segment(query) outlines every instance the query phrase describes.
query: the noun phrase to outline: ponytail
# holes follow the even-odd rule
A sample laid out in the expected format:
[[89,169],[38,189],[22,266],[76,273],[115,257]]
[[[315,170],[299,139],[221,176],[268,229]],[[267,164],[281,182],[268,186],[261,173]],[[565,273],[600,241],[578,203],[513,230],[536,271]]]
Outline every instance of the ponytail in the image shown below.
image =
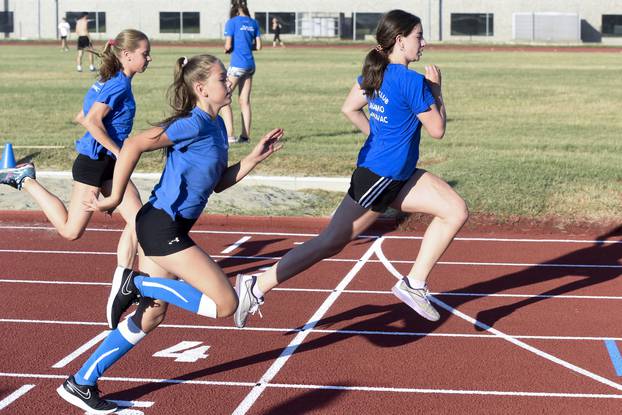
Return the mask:
[[132,52],[139,48],[139,42],[144,40],[149,41],[148,37],[143,32],[133,29],[126,29],[121,32],[113,39],[108,40],[100,53],[91,48],[85,50],[94,54],[100,58],[101,62],[99,69],[99,75],[100,81],[104,82],[115,76],[117,72],[123,69],[119,56],[124,49]]
[[367,54],[362,69],[362,77],[361,88],[365,93],[368,98],[374,97],[377,93],[382,85],[384,73],[390,61],[389,56],[393,50],[398,35],[406,37],[411,33],[415,26],[421,23],[420,18],[410,13],[400,10],[391,10],[381,17],[376,30],[376,38],[379,44]]
[[175,61],[174,72],[174,80],[167,90],[167,98],[173,114],[156,124],[166,130],[170,124],[179,119],[189,116],[196,104],[197,100],[193,89],[196,82],[204,82],[209,76],[213,65],[218,64],[222,65],[219,59],[211,55],[204,54],[193,57],[189,59],[186,57],[180,57]]

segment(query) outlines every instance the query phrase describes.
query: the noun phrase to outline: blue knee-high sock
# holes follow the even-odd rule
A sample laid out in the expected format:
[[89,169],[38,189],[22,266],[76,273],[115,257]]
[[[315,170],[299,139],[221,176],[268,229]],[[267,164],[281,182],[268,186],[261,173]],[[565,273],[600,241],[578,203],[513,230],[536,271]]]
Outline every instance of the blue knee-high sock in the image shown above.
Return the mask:
[[112,331],[82,367],[75,375],[75,381],[80,385],[95,385],[97,381],[106,370],[115,363],[137,344],[146,334],[138,328],[131,318],[128,318],[119,323],[116,329]]
[[217,317],[216,305],[214,301],[187,283],[183,281],[160,278],[147,277],[139,275],[134,278],[134,284],[143,296],[161,300],[177,306],[197,314],[213,318]]

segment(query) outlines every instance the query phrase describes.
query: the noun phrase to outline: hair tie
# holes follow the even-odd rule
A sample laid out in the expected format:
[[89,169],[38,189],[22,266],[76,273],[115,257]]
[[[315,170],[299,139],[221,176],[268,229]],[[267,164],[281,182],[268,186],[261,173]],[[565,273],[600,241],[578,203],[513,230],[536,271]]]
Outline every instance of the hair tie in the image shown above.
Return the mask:
[[113,46],[117,46],[117,42],[116,39],[111,39],[108,41],[109,45]]
[[188,62],[188,59],[185,55],[183,58],[182,67],[185,67],[186,66]]
[[374,49],[379,52],[382,52],[383,50],[383,49],[382,45],[378,44],[379,45],[376,45]]

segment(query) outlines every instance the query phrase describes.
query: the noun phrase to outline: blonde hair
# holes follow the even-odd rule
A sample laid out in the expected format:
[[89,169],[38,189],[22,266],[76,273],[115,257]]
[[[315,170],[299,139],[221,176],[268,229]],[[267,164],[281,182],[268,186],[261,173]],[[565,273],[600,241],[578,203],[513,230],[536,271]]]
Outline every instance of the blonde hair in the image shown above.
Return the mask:
[[125,50],[132,52],[140,47],[139,43],[143,40],[149,42],[148,36],[139,30],[131,29],[125,29],[118,34],[115,38],[108,41],[105,45],[101,52],[97,52],[91,49],[88,51],[98,56],[101,60],[101,64],[99,68],[99,74],[100,80],[104,82],[110,79],[119,71],[124,69],[119,58],[122,51]]
[[198,82],[205,82],[210,75],[214,65],[223,65],[221,61],[215,56],[207,54],[201,54],[193,57],[189,59],[185,57],[179,57],[176,61],[174,75],[174,80],[167,90],[167,97],[173,112],[171,116],[157,124],[161,126],[165,129],[173,122],[178,119],[189,116],[196,104],[197,98],[194,92],[194,84]]

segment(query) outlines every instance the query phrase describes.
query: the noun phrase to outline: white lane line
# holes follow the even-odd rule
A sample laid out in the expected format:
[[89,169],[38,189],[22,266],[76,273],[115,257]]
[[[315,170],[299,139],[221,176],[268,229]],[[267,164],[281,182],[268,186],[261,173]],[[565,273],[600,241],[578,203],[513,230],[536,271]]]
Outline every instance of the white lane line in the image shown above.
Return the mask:
[[265,373],[234,411],[233,415],[242,415],[246,413],[258,399],[265,389],[267,384],[275,377],[288,360],[296,351],[310,333],[310,330],[314,328],[324,315],[335,302],[345,288],[354,278],[373,254],[378,244],[382,242],[382,238],[378,238],[367,250],[356,264],[346,275],[340,282],[335,289],[326,299],[304,326]]
[[0,410],[2,410],[11,404],[35,387],[35,385],[28,384],[22,386],[18,389],[2,400],[0,402]]
[[[461,312],[433,296],[429,296],[430,301],[456,316],[517,346],[534,354],[577,373],[618,390],[622,391],[622,384],[617,383],[573,364],[543,351],[527,344],[521,341],[479,321]],[[399,279],[404,278],[386,258],[384,254],[380,244],[373,244],[376,246],[375,253],[382,261],[389,272]]]
[[104,339],[110,332],[109,330],[105,330],[87,342],[52,366],[52,368],[62,368],[64,367],[98,343]]
[[[558,243],[581,244],[622,244],[622,240],[607,240],[575,239],[546,239],[524,238],[501,238],[479,237],[455,237],[455,241],[503,242],[536,243]],[[260,232],[238,231],[204,230],[192,230],[191,233],[202,234],[231,235],[246,235],[269,236],[289,236],[314,237],[318,235],[317,233],[297,233],[275,232]],[[55,227],[45,226],[30,226],[0,225],[0,229],[27,230],[50,230],[54,231]],[[382,236],[386,239],[405,240],[422,240],[424,236],[391,235]],[[98,232],[122,232],[124,229],[90,228],[86,228],[87,231]],[[379,235],[359,235],[359,239],[379,238]]]
[[[443,297],[487,297],[510,298],[539,298],[562,299],[593,300],[622,300],[622,296],[573,295],[556,295],[534,294],[513,294],[491,293],[444,292],[431,292],[432,295]],[[111,286],[111,283],[103,282],[60,281],[50,280],[33,280],[11,279],[0,279],[0,283],[13,283],[59,285]],[[273,291],[292,292],[302,292],[317,293],[332,292],[334,289],[294,288],[287,288],[275,287]],[[393,295],[391,291],[381,290],[346,290],[342,293],[355,294]],[[371,259],[368,263],[373,262]]]
[[[437,394],[466,395],[511,396],[534,397],[569,398],[622,399],[622,394],[603,394],[581,393],[523,391],[483,390],[449,389],[382,387],[328,385],[271,383],[265,386],[269,388],[290,389],[323,390],[341,390],[386,393]],[[99,380],[118,382],[155,383],[196,385],[209,386],[223,386],[244,387],[253,386],[255,383],[245,382],[230,382],[187,380],[140,378],[108,377],[103,377]],[[67,375],[54,375],[19,373],[0,373],[0,377],[38,379],[53,379],[64,380]],[[149,402],[145,402],[139,407],[148,407]]]
[[[474,339],[485,339],[500,340],[499,337],[493,334],[477,333],[447,333],[425,332],[395,331],[369,330],[331,329],[314,329],[307,330],[314,333],[336,334],[341,335],[376,336],[421,337],[469,338]],[[248,327],[241,329],[235,327],[229,326],[190,325],[178,324],[163,324],[157,327],[164,329],[183,329],[237,331],[273,332],[290,334],[303,331],[300,327],[285,328],[263,327]],[[510,336],[519,339],[545,340],[564,341],[591,341],[602,342],[606,340],[622,341],[622,337],[602,336],[569,336],[537,335],[512,335]],[[9,324],[33,324],[40,325],[44,324],[53,325],[86,326],[107,326],[106,322],[66,321],[15,319],[0,319],[0,324],[4,323]]]
[[248,241],[252,237],[247,235],[241,238],[233,244],[228,247],[221,252],[221,254],[226,254],[230,253],[241,246],[244,242]]
[[572,398],[589,398],[612,399],[622,399],[622,394],[596,394],[574,393],[546,392],[508,391],[483,390],[447,389],[409,388],[377,387],[353,386],[327,385],[297,384],[282,384],[272,383],[267,386],[274,388],[299,389],[342,390],[350,391],[406,393],[423,394],[441,394],[464,395],[481,395],[504,396],[541,397]]
[[[568,268],[591,269],[622,269],[622,264],[575,264],[553,263],[523,263],[501,262],[452,261],[439,261],[436,265],[458,266],[491,267],[510,267],[533,268]],[[69,251],[10,249],[0,249],[0,253],[61,254],[88,255],[116,255],[116,252],[80,251]],[[219,255],[210,255],[212,258],[221,259],[225,258],[230,259],[240,259],[257,261],[262,260],[271,260],[278,261],[282,257],[264,256]],[[328,258],[321,261],[324,262],[334,262],[353,263],[359,261],[355,259],[341,258]],[[392,263],[401,264],[413,264],[415,260],[393,260]],[[369,260],[368,263],[382,263],[382,260]]]

